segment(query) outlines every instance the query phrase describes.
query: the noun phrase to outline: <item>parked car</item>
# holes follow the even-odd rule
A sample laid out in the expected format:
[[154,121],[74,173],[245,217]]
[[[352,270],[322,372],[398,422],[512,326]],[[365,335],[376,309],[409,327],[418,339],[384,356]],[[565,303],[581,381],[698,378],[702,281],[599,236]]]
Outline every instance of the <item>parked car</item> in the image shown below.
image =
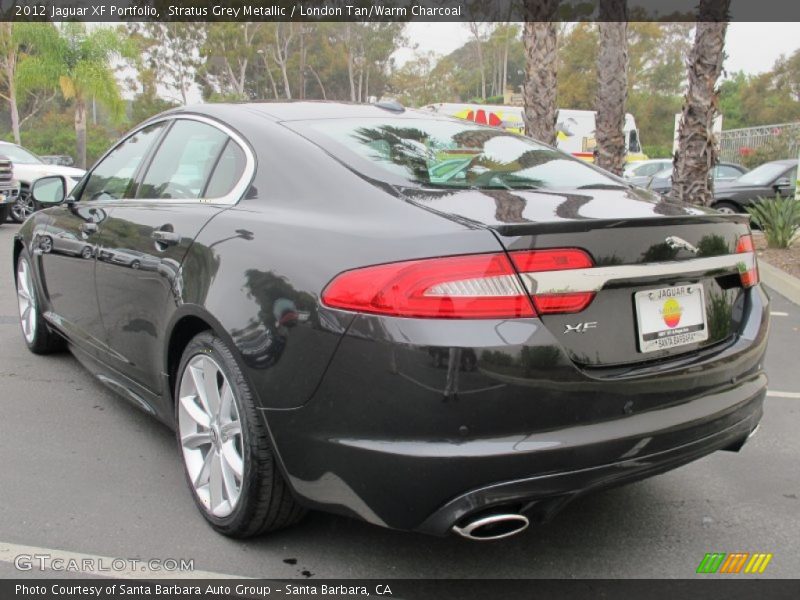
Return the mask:
[[29,197],[30,184],[38,178],[50,175],[63,175],[67,184],[69,192],[86,172],[82,169],[45,163],[37,156],[23,147],[9,142],[0,141],[0,155],[7,156],[14,164],[14,176],[18,183],[18,192],[10,211],[11,219],[21,224],[33,211],[34,207]]
[[654,175],[659,172],[672,166],[672,158],[668,159],[652,159],[633,162],[627,164],[623,172],[623,176],[630,184],[642,187],[646,187]]
[[[63,177],[45,177],[33,185],[34,200],[50,206],[27,219],[13,243],[22,336],[31,352],[46,353],[68,346],[109,387],[174,429],[188,485],[201,514],[218,532],[242,538],[293,524],[310,508],[350,515],[384,527],[477,539],[505,538],[554,515],[568,501],[592,490],[652,476],[722,449],[739,450],[761,419],[767,381],[763,368],[769,317],[768,298],[761,288],[747,217],[676,203],[625,183],[565,153],[510,132],[388,104],[297,103],[199,105],[171,110],[140,124],[101,158],[68,198]],[[51,222],[90,242],[94,260],[34,251]],[[104,251],[149,254],[174,267],[144,271],[101,259]],[[185,184],[187,162],[203,175],[199,188]],[[467,155],[458,174],[437,165]]]
[[93,257],[93,245],[84,240],[79,234],[70,231],[66,231],[57,227],[51,226],[39,237],[38,244],[38,248],[44,253],[54,252],[74,256],[79,256],[85,259],[89,259]]
[[763,164],[746,173],[737,179],[729,183],[721,185],[715,189],[713,207],[724,213],[744,213],[747,206],[757,202],[761,198],[773,198],[777,195],[793,198],[796,184],[798,159],[773,161]]
[[98,260],[112,263],[129,267],[133,269],[153,270],[158,268],[161,263],[161,259],[148,253],[135,250],[118,248],[108,249],[103,248],[98,256]]
[[[720,162],[711,170],[711,176],[713,177],[715,189],[722,184],[729,183],[735,180],[748,171],[747,168],[739,164],[726,162]],[[655,192],[662,194],[666,194],[671,190],[673,169],[671,163],[669,167],[657,173],[653,176],[645,187]]]
[[0,155],[0,225],[6,222],[9,215],[19,193],[19,184],[14,178],[14,169],[12,161],[6,156]]

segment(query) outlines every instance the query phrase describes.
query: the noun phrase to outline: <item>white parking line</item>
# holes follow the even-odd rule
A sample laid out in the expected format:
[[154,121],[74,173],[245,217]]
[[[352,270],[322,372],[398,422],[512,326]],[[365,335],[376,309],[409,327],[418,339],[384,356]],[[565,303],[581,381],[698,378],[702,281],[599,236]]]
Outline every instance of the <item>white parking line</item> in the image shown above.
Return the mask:
[[770,314],[772,316],[776,316],[785,317],[789,316],[789,313],[780,311],[771,311]]
[[800,399],[800,393],[794,392],[786,392],[780,391],[768,390],[767,395],[769,397],[787,398],[794,399]]
[[[133,564],[132,559],[87,554],[47,548],[0,542],[0,561],[17,566],[21,573],[34,574],[42,570],[56,572],[118,578],[151,579],[246,579],[243,577],[200,570],[172,571],[161,569],[150,569],[146,559],[138,559],[137,564]],[[167,559],[160,559],[162,565],[169,564]]]

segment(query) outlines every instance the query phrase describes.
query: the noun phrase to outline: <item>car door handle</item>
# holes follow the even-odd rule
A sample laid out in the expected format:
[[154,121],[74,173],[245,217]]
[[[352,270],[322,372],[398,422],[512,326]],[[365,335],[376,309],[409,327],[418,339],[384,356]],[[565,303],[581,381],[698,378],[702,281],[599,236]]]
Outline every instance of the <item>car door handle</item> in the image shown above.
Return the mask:
[[170,231],[160,230],[156,230],[152,232],[151,237],[158,243],[166,245],[176,245],[180,243],[181,239],[180,234]]
[[85,234],[89,235],[97,232],[98,228],[97,224],[93,222],[85,222],[80,225],[80,231]]

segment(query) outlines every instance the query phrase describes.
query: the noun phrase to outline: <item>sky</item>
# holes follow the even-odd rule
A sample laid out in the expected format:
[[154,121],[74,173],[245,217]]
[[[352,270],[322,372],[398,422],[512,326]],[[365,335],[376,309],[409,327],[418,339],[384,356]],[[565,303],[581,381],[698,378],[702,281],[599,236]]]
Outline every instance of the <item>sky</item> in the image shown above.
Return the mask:
[[[762,73],[771,69],[775,61],[782,54],[789,55],[800,47],[800,35],[798,35],[798,24],[793,22],[775,23],[763,22],[736,22],[729,25],[726,40],[727,61],[723,64],[727,72],[731,73],[741,70],[748,74]],[[439,55],[447,55],[468,41],[470,35],[465,24],[457,23],[409,23],[406,31],[409,41],[418,45],[417,52],[432,51]],[[410,48],[399,49],[395,56],[397,62],[401,64],[414,57],[414,51]]]

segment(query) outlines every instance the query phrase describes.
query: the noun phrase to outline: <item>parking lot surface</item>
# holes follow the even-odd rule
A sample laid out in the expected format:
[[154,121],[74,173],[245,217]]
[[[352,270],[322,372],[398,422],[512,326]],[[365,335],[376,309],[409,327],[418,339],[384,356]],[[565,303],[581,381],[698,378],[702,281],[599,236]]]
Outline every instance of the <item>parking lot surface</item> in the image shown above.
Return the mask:
[[94,556],[151,559],[193,559],[195,569],[226,575],[267,578],[425,578],[696,577],[695,570],[706,552],[766,552],[774,555],[763,577],[796,577],[800,571],[800,362],[800,308],[772,292],[772,330],[767,362],[770,387],[761,428],[740,453],[720,452],[658,477],[578,499],[551,522],[499,543],[475,543],[453,537],[437,538],[387,530],[341,517],[312,512],[299,526],[247,542],[225,539],[207,526],[195,508],[186,486],[173,433],[104,387],[84,370],[69,353],[42,358],[28,353],[19,330],[11,257],[12,237],[18,226],[5,224],[0,227],[0,453],[0,577],[43,576],[38,570],[19,572],[12,559],[24,547]]

